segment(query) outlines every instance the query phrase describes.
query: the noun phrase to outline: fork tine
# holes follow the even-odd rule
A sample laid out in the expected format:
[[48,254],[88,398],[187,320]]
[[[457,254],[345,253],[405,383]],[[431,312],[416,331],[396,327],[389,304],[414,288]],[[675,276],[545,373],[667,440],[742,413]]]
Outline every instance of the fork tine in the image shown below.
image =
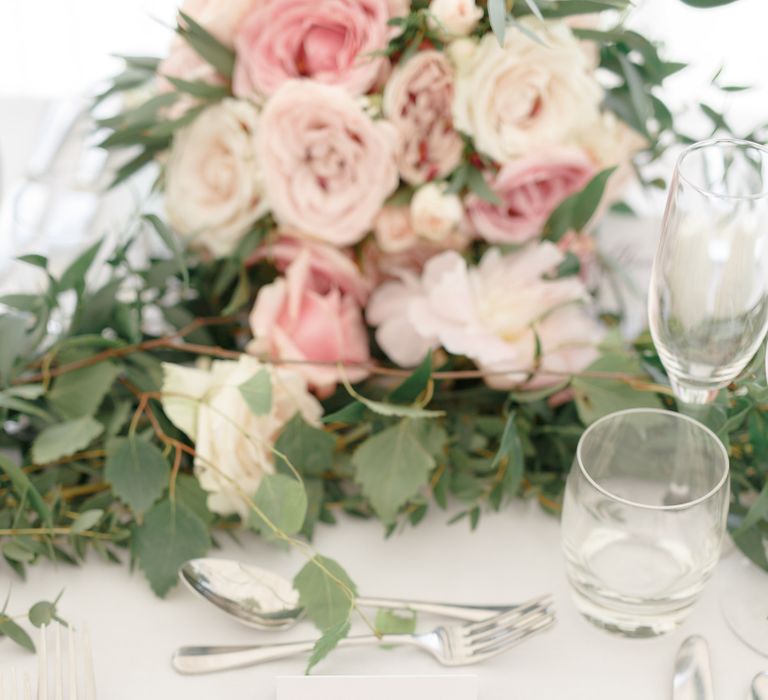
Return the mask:
[[96,687],[91,642],[88,628],[84,625],[81,631],[81,650],[84,675],[84,700],[96,700]]
[[545,609],[552,605],[553,601],[551,594],[547,594],[532,599],[510,610],[478,622],[472,622],[465,625],[464,629],[471,634],[492,629],[501,624],[506,624],[524,616],[533,610],[540,609]]
[[72,625],[68,625],[68,684],[69,688],[68,693],[68,700],[78,700],[77,683],[77,657],[75,651],[75,633]]
[[38,651],[38,677],[37,700],[48,700],[47,658],[47,650],[46,637],[47,625],[41,625],[40,629]]
[[63,658],[61,646],[61,624],[56,624],[54,634],[55,644],[54,667],[54,677],[55,691],[54,700],[63,700],[63,679],[64,669]]
[[506,651],[529,637],[548,628],[554,623],[555,619],[554,615],[548,614],[538,619],[529,626],[523,629],[516,629],[503,636],[473,647],[470,655],[474,662],[487,659]]
[[544,616],[555,615],[547,608],[538,607],[531,610],[524,615],[512,620],[503,620],[492,627],[487,628],[480,631],[471,632],[465,635],[465,639],[471,644],[476,646],[500,637],[515,631],[522,631],[534,625]]
[[24,673],[24,692],[23,694],[24,700],[32,700],[32,696],[31,683],[30,677],[28,673]]

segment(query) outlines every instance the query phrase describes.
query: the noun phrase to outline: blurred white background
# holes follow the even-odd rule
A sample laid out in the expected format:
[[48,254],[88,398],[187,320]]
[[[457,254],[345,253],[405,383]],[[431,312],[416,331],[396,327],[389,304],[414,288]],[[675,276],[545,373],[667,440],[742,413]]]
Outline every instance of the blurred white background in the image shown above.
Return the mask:
[[[179,0],[0,0],[0,96],[58,96],[75,94],[117,69],[118,64],[110,53],[157,54],[163,51],[171,35],[170,29]],[[695,87],[703,88],[720,65],[724,63],[727,80],[756,84],[763,89],[764,118],[768,116],[768,0],[739,0],[731,5],[711,10],[697,10],[686,6],[678,0],[636,0],[637,7],[631,23],[665,43],[669,57],[690,62],[695,66],[684,79],[691,88],[687,95],[696,97]]]

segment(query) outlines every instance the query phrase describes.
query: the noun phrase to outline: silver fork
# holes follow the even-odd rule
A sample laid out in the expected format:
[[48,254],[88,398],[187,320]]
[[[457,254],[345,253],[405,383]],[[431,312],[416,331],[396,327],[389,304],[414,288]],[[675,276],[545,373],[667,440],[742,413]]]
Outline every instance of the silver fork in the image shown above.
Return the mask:
[[29,675],[25,673],[23,677],[23,694],[19,695],[18,690],[16,669],[13,667],[5,673],[0,673],[0,700],[32,700],[31,684]]
[[[66,680],[65,687],[65,656],[62,649],[62,625],[56,624],[54,628],[54,646],[50,654],[47,642],[47,626],[41,626],[38,648],[38,677],[37,700],[47,700],[51,697],[55,700],[96,700],[95,680],[92,657],[90,638],[86,628],[81,629],[77,635],[72,625],[67,628]],[[50,663],[53,667],[49,679]],[[50,686],[53,682],[52,696]],[[67,693],[63,690],[67,687]]]
[[[416,646],[428,652],[440,663],[447,666],[458,666],[478,663],[504,652],[525,639],[551,626],[555,619],[550,596],[546,596],[479,622],[442,626],[423,634],[391,634],[350,637],[342,640],[338,646],[354,646],[371,644],[404,645]],[[311,651],[315,645],[315,640],[271,645],[243,646],[211,646],[181,647],[172,657],[172,667],[182,674],[203,674],[254,665]]]

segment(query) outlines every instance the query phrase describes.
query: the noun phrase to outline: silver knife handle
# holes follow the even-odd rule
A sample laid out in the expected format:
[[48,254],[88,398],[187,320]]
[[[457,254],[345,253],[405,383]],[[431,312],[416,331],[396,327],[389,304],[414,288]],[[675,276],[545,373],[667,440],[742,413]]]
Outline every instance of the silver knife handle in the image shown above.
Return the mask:
[[482,621],[503,612],[509,611],[519,607],[527,606],[542,602],[542,597],[521,604],[493,605],[470,605],[394,599],[384,598],[361,597],[356,600],[358,606],[365,607],[399,610],[407,610],[471,621]]

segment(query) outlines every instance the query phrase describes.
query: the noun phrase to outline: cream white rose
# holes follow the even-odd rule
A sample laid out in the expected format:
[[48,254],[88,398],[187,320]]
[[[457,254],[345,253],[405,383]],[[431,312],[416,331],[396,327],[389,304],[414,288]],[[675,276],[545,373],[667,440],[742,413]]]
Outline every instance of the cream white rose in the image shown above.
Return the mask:
[[[164,363],[163,408],[168,418],[194,441],[197,455],[194,466],[195,474],[202,488],[208,492],[208,506],[211,511],[223,515],[236,513],[245,518],[249,511],[249,500],[257,491],[263,475],[274,473],[273,445],[281,429],[298,412],[309,424],[318,425],[322,412],[321,404],[307,390],[306,380],[295,370],[264,365],[254,358],[243,355],[238,361],[213,361],[207,369]],[[272,406],[269,414],[256,416],[249,408],[242,397],[238,387],[266,367],[272,383]]]
[[206,248],[218,257],[230,254],[249,227],[269,209],[263,195],[263,177],[257,153],[257,136],[259,115],[255,107],[248,102],[229,99],[207,109],[193,122],[175,136],[166,167],[166,189],[165,204],[169,222],[179,234]]
[[463,215],[463,209],[460,198],[455,194],[447,194],[445,184],[429,183],[419,188],[414,195],[410,205],[411,223],[416,234],[421,237],[436,242],[442,241],[455,232],[461,222]]
[[487,33],[473,52],[465,50],[450,52],[454,59],[458,59],[453,114],[456,128],[472,136],[478,149],[502,164],[541,147],[571,143],[575,133],[594,122],[603,93],[582,47],[564,23],[548,23],[545,27],[538,23],[530,28],[541,36],[547,45],[537,43],[518,30],[510,28],[502,48],[494,36]]
[[465,36],[471,33],[483,15],[483,10],[475,4],[475,0],[430,0],[429,11],[431,15],[430,23],[437,31],[454,36]]

